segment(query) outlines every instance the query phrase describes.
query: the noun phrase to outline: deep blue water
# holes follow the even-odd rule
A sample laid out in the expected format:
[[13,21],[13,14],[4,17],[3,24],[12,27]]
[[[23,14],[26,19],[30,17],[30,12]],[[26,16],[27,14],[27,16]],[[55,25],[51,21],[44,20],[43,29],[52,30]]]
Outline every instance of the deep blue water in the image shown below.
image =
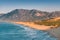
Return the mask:
[[0,40],[58,40],[56,38],[51,36],[50,34],[49,36],[49,33],[39,30],[32,29],[32,28],[25,27],[21,25],[13,24],[8,23],[0,22]]

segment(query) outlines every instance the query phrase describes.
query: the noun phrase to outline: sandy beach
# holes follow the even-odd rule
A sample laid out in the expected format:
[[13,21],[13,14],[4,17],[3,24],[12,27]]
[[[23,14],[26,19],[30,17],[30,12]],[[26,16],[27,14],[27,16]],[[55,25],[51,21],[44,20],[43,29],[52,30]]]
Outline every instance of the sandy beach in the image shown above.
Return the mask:
[[55,26],[48,26],[42,25],[38,25],[32,22],[13,22],[16,24],[21,24],[25,26],[27,26],[31,28],[33,28],[39,30],[48,30],[52,28],[55,28]]

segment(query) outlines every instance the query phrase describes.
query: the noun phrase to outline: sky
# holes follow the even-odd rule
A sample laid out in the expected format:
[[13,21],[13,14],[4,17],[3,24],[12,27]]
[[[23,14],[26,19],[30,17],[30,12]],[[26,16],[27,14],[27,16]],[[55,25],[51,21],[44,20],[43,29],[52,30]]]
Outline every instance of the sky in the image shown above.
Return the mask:
[[0,0],[0,13],[6,13],[16,9],[30,9],[28,10],[34,9],[38,10],[51,12],[52,11],[60,11],[60,0]]

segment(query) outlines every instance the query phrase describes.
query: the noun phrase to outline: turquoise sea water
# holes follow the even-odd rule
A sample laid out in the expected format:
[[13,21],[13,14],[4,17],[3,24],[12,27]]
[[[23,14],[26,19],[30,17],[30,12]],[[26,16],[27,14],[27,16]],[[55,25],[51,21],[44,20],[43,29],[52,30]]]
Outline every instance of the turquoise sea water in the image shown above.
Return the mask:
[[0,22],[0,40],[58,40],[56,38],[51,36],[50,34],[49,36],[49,33],[39,30],[32,29],[32,28],[25,27],[21,25],[13,24],[8,23]]

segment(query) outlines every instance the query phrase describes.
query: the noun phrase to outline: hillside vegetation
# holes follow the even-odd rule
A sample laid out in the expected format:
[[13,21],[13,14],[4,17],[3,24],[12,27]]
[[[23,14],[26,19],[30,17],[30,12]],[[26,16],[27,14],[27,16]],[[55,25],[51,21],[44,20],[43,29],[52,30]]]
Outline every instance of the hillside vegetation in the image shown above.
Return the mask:
[[45,20],[33,22],[40,25],[52,26],[56,26],[59,27],[60,25],[60,19],[57,20],[53,19],[51,20]]

